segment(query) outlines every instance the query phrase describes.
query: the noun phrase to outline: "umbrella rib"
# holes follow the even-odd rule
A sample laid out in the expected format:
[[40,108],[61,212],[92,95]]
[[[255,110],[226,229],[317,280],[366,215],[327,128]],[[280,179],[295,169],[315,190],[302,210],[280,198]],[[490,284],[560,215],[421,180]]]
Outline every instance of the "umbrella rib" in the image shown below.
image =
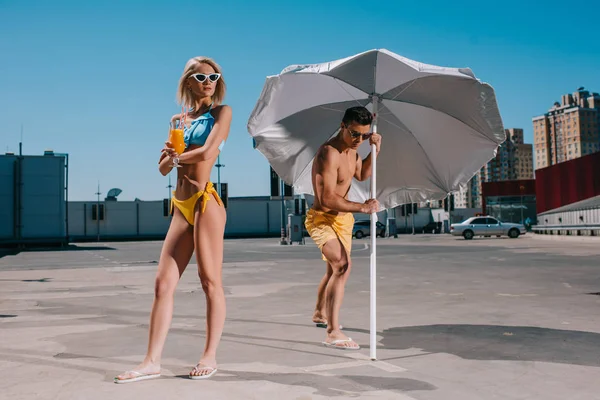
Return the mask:
[[[388,197],[393,195],[401,191],[415,191],[415,190],[419,191],[423,191],[425,189],[414,189],[407,186],[404,186],[388,194]],[[412,202],[410,197],[408,193],[406,193],[405,200],[406,198],[406,203],[403,204],[406,204]],[[440,188],[440,189],[445,190],[444,188]],[[432,192],[431,190],[427,190],[427,191]],[[435,200],[437,199],[432,199]]]
[[352,99],[360,105],[362,105],[359,100],[354,97],[340,82],[343,82],[347,84],[352,87],[356,88],[358,90],[362,90],[352,85],[345,81],[341,80],[340,80],[337,78],[329,75]]
[[316,106],[322,109],[331,111],[340,112],[340,113],[343,112],[338,109],[332,108],[333,107],[328,107],[328,106],[324,104],[325,105],[322,105]]
[[311,75],[317,75],[326,76],[332,78],[350,97],[360,105],[362,105],[359,100],[354,97],[344,86],[339,83],[341,82],[347,84],[347,85],[356,89],[362,93],[366,95],[369,95],[361,89],[350,83],[344,80],[331,75],[317,72],[307,72],[302,74]]
[[389,100],[393,101],[405,91],[409,88],[415,83],[416,83],[419,78],[414,78],[408,86],[407,86],[395,96],[391,99]]

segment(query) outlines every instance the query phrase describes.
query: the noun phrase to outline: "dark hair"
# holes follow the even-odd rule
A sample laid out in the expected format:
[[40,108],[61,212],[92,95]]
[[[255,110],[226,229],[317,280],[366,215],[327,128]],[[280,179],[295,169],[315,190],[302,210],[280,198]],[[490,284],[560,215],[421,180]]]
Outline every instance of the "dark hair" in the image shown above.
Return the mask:
[[347,126],[354,122],[360,125],[371,125],[373,118],[372,113],[362,106],[356,106],[347,109],[343,117],[342,122]]

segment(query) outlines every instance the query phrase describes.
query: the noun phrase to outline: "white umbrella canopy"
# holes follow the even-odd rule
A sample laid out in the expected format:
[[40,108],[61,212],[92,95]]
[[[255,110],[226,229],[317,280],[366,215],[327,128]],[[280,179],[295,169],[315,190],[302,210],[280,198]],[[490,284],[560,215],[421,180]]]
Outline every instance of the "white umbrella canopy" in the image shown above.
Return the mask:
[[[372,111],[376,101],[377,129],[383,139],[378,159],[376,197],[384,209],[402,204],[443,198],[463,185],[486,163],[496,155],[497,148],[506,138],[493,87],[478,80],[470,69],[439,67],[411,60],[386,50],[370,50],[344,59],[318,64],[288,66],[278,75],[268,76],[263,90],[248,121],[248,131],[254,139],[256,148],[265,156],[278,175],[298,193],[313,194],[311,179],[312,161],[319,147],[338,132],[343,113],[347,108],[358,105],[365,106]],[[363,202],[372,197],[369,183],[354,180],[349,193],[349,200]],[[363,157],[370,151],[368,146],[362,146],[359,152]]]

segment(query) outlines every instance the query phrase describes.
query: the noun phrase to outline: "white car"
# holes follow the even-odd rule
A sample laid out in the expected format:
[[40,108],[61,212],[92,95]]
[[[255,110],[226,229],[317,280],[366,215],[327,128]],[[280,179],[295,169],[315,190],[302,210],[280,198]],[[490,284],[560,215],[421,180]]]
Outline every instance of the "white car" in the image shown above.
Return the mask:
[[451,224],[450,231],[453,236],[463,236],[466,240],[470,240],[475,236],[507,236],[511,238],[517,238],[521,235],[526,234],[526,229],[524,225],[520,224],[509,223],[501,222],[492,217],[486,216],[481,216],[479,217],[472,217],[460,223],[455,224]]

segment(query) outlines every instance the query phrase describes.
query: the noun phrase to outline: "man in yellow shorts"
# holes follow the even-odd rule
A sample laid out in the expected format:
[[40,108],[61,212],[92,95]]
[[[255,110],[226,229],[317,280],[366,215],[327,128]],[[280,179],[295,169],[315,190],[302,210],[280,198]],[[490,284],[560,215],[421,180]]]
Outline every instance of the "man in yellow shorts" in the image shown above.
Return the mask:
[[318,289],[316,309],[313,318],[314,323],[327,325],[327,338],[323,344],[329,347],[346,350],[356,350],[360,348],[358,344],[342,333],[339,323],[339,311],[343,300],[345,284],[351,269],[351,246],[354,218],[352,213],[357,212],[370,214],[379,210],[378,200],[370,199],[363,203],[352,202],[346,199],[353,177],[362,182],[371,176],[371,153],[364,160],[359,157],[356,149],[368,138],[371,145],[375,143],[377,154],[380,150],[381,136],[370,132],[373,116],[366,108],[360,106],[347,109],[343,117],[339,133],[320,147],[313,162],[312,173],[312,180],[315,197],[313,206],[307,213],[305,224],[308,232],[321,251],[323,259],[327,264],[327,271],[321,281]]

